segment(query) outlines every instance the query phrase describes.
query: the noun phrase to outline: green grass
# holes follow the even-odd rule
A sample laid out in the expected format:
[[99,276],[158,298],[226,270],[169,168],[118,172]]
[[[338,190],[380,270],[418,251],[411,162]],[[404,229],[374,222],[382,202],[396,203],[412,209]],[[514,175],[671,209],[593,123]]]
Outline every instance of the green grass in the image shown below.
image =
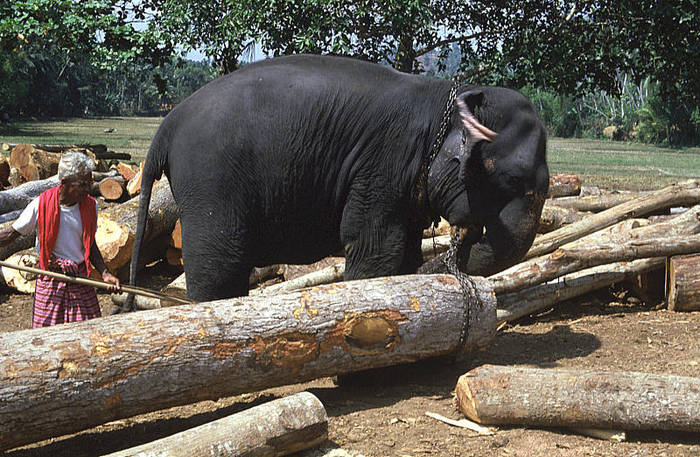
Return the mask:
[[610,189],[647,190],[659,188],[672,183],[694,178],[700,178],[700,148],[671,149],[642,144],[617,142],[602,140],[549,138],[548,146],[548,164],[552,173],[574,173],[579,175],[583,185],[594,186]]
[[[638,190],[659,188],[672,183],[692,178],[700,178],[700,148],[672,149],[650,145],[599,140],[550,138],[548,144],[548,161],[551,173],[577,173],[584,185],[612,189]],[[144,159],[151,140],[161,121],[162,117],[108,117],[102,118],[53,120],[45,121],[15,121],[8,127],[0,127],[0,142],[11,143],[74,144],[106,144],[111,151],[130,153],[133,161],[137,162]],[[105,133],[104,129],[114,128],[113,133]]]
[[[131,154],[133,162],[137,162],[145,158],[150,143],[163,117],[106,117],[104,118],[77,118],[42,121],[16,121],[11,123],[9,127],[0,127],[0,142],[9,143],[59,144],[104,144],[112,151]],[[114,129],[113,133],[105,133],[105,129]]]

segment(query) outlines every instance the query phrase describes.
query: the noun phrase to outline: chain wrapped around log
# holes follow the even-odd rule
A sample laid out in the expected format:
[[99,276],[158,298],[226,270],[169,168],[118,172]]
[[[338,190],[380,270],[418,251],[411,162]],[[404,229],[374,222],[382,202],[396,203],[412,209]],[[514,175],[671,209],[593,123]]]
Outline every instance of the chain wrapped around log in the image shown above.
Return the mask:
[[171,407],[325,377],[452,354],[463,355],[487,346],[496,333],[496,301],[491,284],[483,278],[473,277],[482,307],[472,306],[467,343],[460,349],[459,340],[463,325],[465,299],[455,277],[446,275],[405,275],[332,284],[274,296],[244,297],[159,309],[49,327],[0,334],[0,451],[51,437],[72,433],[117,419]]

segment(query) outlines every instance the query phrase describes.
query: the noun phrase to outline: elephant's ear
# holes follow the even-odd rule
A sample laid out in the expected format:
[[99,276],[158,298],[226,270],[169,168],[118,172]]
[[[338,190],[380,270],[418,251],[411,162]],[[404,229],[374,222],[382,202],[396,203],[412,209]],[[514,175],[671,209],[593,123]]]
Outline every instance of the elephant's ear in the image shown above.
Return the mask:
[[482,91],[478,90],[472,90],[462,93],[457,97],[456,102],[463,124],[473,144],[483,140],[491,142],[496,138],[497,133],[489,129],[480,123],[473,113],[475,108],[483,103],[484,95]]

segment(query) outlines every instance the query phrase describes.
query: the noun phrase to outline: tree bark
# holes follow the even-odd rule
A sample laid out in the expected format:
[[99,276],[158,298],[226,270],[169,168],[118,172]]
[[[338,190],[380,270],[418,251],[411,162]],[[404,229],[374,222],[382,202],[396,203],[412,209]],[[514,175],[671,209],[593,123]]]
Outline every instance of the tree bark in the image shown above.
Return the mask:
[[[116,271],[131,260],[137,220],[139,198],[132,198],[127,202],[107,208],[99,213],[96,241],[108,268],[112,271]],[[145,230],[143,248],[144,250],[148,242],[163,234],[170,234],[179,216],[179,211],[172,195],[168,182],[164,179],[155,185],[149,207],[149,220]],[[165,245],[161,258],[165,253]]]
[[498,304],[497,319],[499,323],[513,321],[527,315],[546,309],[566,300],[621,282],[650,271],[664,269],[666,258],[660,257],[626,262],[621,262],[595,267],[561,277],[553,281],[516,292],[497,295]]
[[[32,232],[26,235],[21,235],[9,244],[0,248],[0,259],[6,259],[15,253],[34,246],[37,234],[36,230],[33,230]],[[15,221],[10,221],[0,225],[0,229],[3,229],[11,225]]]
[[581,190],[581,183],[578,176],[575,174],[550,174],[548,197],[553,198],[569,196],[576,196],[580,194]]
[[459,378],[456,389],[457,401],[462,412],[470,419],[483,424],[511,424],[550,427],[557,426],[628,430],[671,430],[700,433],[700,378],[630,372],[613,372],[586,370],[528,368],[485,365],[472,370]]
[[[455,277],[407,275],[346,282],[269,297],[245,297],[131,313],[88,321],[0,334],[0,450],[82,430],[105,422],[165,408],[319,378],[414,361],[447,354],[467,354],[488,345],[495,334],[495,297],[488,281],[474,276],[482,307],[466,301]],[[460,335],[465,324],[465,305],[471,306],[467,342],[460,348]]]
[[345,266],[344,260],[335,264],[317,271],[309,273],[291,280],[265,287],[250,290],[249,295],[272,295],[280,293],[319,285],[332,283],[344,280]]
[[650,193],[648,192],[643,193],[637,192],[615,192],[606,194],[583,196],[574,196],[554,198],[547,201],[547,205],[570,209],[576,211],[597,213],[630,201]]
[[317,446],[327,440],[328,428],[328,418],[324,406],[317,397],[308,392],[302,392],[291,396],[270,401],[266,403],[203,425],[142,445],[110,454],[104,457],[130,457],[134,456],[165,457],[210,457],[214,455],[253,456],[284,456]]
[[660,257],[700,252],[700,234],[695,234],[684,238],[672,237],[644,239],[633,239],[605,242],[590,246],[579,243],[574,243],[562,247],[551,254],[533,259],[514,266],[488,278],[492,283],[496,293],[513,292],[545,282],[549,281],[566,274],[599,265],[610,263],[628,261],[645,258]]
[[619,205],[594,215],[585,218],[578,222],[566,226],[537,238],[524,258],[528,259],[546,254],[567,243],[628,218],[641,216],[662,208],[668,208],[674,206],[688,206],[700,203],[700,180],[691,180],[656,191]]
[[548,233],[567,225],[577,222],[592,214],[593,213],[580,211],[549,204],[546,200],[540,219],[540,223],[536,232],[541,234]]
[[16,210],[23,209],[35,198],[45,191],[60,184],[57,176],[53,176],[47,179],[28,182],[7,190],[0,191],[0,214],[4,214]]
[[667,299],[668,309],[674,311],[700,311],[700,254],[693,254],[695,255],[670,257],[668,264],[668,284]]
[[144,161],[140,161],[139,170],[135,174],[129,181],[127,184],[127,191],[131,197],[137,196],[140,192],[142,172],[144,164]]

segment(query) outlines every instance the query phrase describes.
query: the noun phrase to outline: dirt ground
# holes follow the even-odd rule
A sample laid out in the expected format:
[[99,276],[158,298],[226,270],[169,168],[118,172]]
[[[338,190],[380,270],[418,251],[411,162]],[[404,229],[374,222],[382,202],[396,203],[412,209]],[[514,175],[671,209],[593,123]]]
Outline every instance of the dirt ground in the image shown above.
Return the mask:
[[[494,436],[478,436],[473,432],[448,425],[425,415],[431,411],[455,419],[462,418],[454,403],[454,390],[458,377],[473,368],[483,364],[515,366],[623,370],[698,377],[700,370],[700,313],[672,313],[663,308],[663,303],[645,303],[622,288],[614,288],[577,299],[501,328],[489,349],[476,354],[470,361],[453,364],[435,359],[357,375],[355,384],[338,386],[330,378],[176,408],[116,421],[77,434],[49,440],[6,452],[7,457],[74,457],[103,455],[147,442],[199,425],[285,395],[307,390],[316,395],[325,405],[329,418],[329,439],[321,448],[296,454],[305,457],[323,456],[481,456],[700,456],[700,434],[660,432],[627,432],[626,442],[605,441],[580,435],[566,429],[543,429],[523,427],[497,427]],[[6,332],[29,328],[31,324],[31,296],[0,294],[0,331]],[[169,281],[172,272],[157,264],[148,269],[148,285],[156,289]],[[99,294],[103,313],[108,315],[114,308],[107,294]]]

